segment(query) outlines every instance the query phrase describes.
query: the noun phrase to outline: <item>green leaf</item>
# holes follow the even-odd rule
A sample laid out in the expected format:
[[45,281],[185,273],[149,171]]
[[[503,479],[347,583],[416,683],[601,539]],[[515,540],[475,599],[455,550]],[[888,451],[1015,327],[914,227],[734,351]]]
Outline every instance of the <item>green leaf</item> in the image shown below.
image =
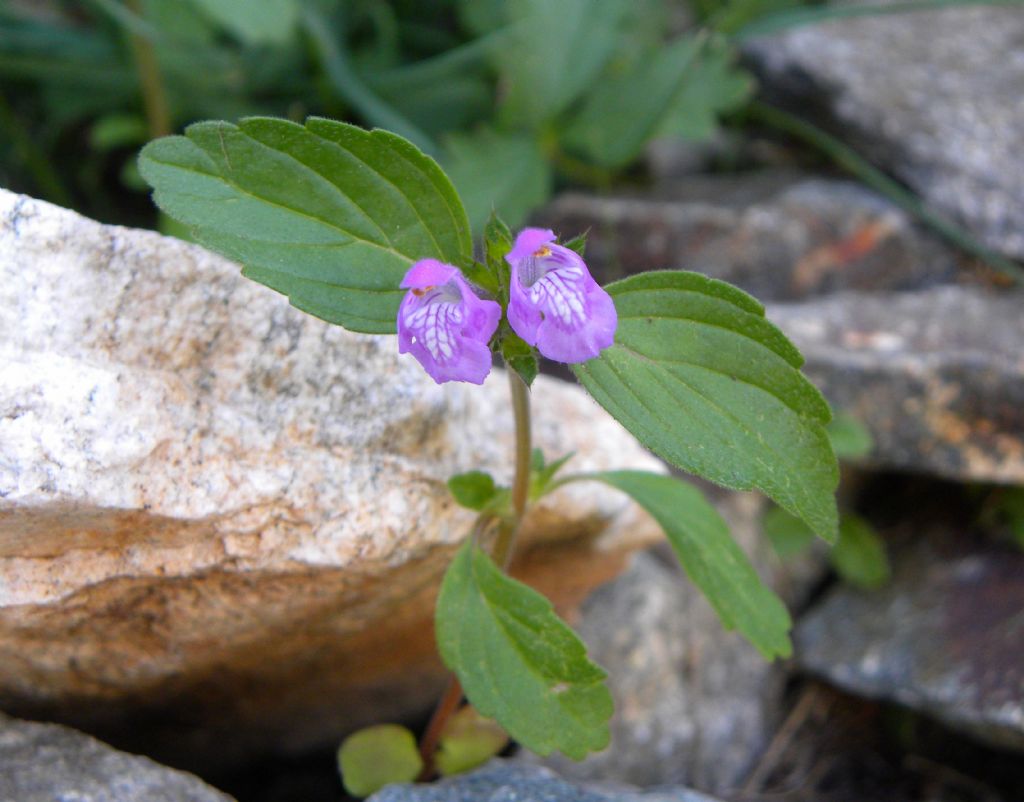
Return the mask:
[[436,609],[436,635],[440,653],[446,665],[457,674],[470,702],[483,715],[495,719],[519,743],[544,757],[557,749],[573,759],[582,759],[588,752],[603,749],[610,740],[608,721],[612,712],[612,698],[604,682],[605,672],[587,658],[583,643],[555,614],[549,601],[537,592],[502,573],[472,541],[465,542],[445,574]]
[[805,520],[818,535],[832,542],[838,530],[834,492],[838,482],[838,467],[823,427],[831,415],[823,396],[800,373],[801,355],[779,330],[765,319],[763,307],[747,294],[727,284],[694,273],[667,271],[636,275],[607,286],[620,316],[615,344],[593,360],[574,366],[574,373],[594,398],[648,448],[678,467],[731,489],[761,489],[781,506]]
[[799,518],[779,507],[773,506],[765,514],[762,520],[762,527],[777,554],[783,559],[791,557],[802,552],[808,548],[814,540],[814,532]]
[[298,0],[191,0],[195,5],[241,41],[248,44],[282,44],[288,42],[294,34],[299,13]]
[[718,118],[723,114],[741,107],[752,95],[755,85],[751,75],[735,66],[736,50],[720,39],[715,39],[706,44],[699,57],[685,75],[685,80],[666,112],[657,132],[658,136],[676,136],[693,141],[706,141],[714,135],[718,128]]
[[566,146],[585,155],[598,164],[610,168],[620,168],[636,158],[663,118],[683,85],[701,47],[702,40],[693,36],[686,36],[666,45],[653,45],[642,58],[628,65],[622,72],[610,75],[597,84],[564,132],[563,137]]
[[856,516],[845,514],[841,520],[839,540],[830,553],[830,559],[833,566],[842,579],[852,584],[865,589],[875,589],[885,584],[890,579],[890,569],[884,543],[868,522]]
[[345,739],[338,751],[338,764],[346,792],[355,797],[366,797],[388,784],[406,782],[416,779],[423,767],[414,736],[407,728],[392,724],[383,724],[369,727],[358,731]]
[[581,258],[585,256],[586,245],[589,232],[589,229],[581,234],[580,234],[565,242],[564,246],[577,253]]
[[448,480],[447,486],[458,504],[464,507],[474,510],[483,510],[492,500],[497,492],[497,488],[493,477],[488,473],[481,471],[471,471],[451,476]]
[[507,733],[493,720],[482,716],[471,706],[465,706],[450,718],[443,730],[438,750],[435,756],[435,762],[440,773],[445,776],[466,772],[480,765],[499,753],[505,748],[509,739]]
[[468,221],[457,194],[437,164],[398,136],[379,130],[369,132],[351,125],[313,117],[304,126],[273,118],[248,118],[236,125],[225,122],[203,122],[188,127],[186,134],[157,140],[144,147],[139,162],[144,179],[155,189],[154,200],[165,213],[190,227],[197,241],[245,265],[243,274],[287,295],[293,305],[323,319],[363,333],[394,333],[396,311],[403,295],[398,285],[412,261],[430,257],[461,265],[471,258],[472,244]]
[[575,454],[575,452],[571,452],[562,456],[550,463],[545,462],[543,452],[539,449],[534,449],[531,459],[530,499],[534,501],[545,495],[552,487],[552,483],[556,475]]
[[507,367],[517,373],[528,387],[530,388],[539,371],[539,363],[535,349],[529,345],[509,329],[503,335],[501,345],[502,356]]
[[488,129],[480,129],[472,134],[453,134],[446,139],[443,163],[465,204],[473,230],[479,233],[494,210],[513,225],[519,225],[531,210],[540,205],[550,197],[552,185],[551,170],[535,137],[528,134],[498,133]]
[[788,633],[792,624],[785,606],[775,593],[763,583],[744,553],[732,538],[725,522],[697,489],[673,477],[639,471],[613,471],[573,477],[600,480],[629,495],[659,523],[688,576],[707,598],[726,628],[739,630],[767,659],[790,656],[792,649]]
[[487,265],[495,277],[501,292],[500,297],[507,305],[511,275],[510,266],[505,258],[512,248],[513,236],[508,226],[493,209],[484,230],[484,245],[485,257]]
[[858,459],[868,456],[873,448],[874,444],[871,432],[856,418],[846,413],[838,413],[827,426],[826,430],[835,453],[840,459]]
[[515,26],[506,45],[494,54],[504,91],[501,118],[512,127],[536,128],[564,110],[593,84],[615,50],[624,16],[629,7],[627,0],[558,0],[507,0],[504,4],[507,21]]

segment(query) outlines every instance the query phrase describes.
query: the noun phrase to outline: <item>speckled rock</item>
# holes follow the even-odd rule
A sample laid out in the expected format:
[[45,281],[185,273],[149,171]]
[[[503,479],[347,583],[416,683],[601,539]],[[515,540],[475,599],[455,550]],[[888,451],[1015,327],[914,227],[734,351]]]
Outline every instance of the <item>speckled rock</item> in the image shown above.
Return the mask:
[[775,91],[805,117],[811,109],[825,107],[845,137],[896,175],[938,209],[962,221],[989,246],[1012,257],[1024,258],[1024,161],[1020,157],[1020,133],[1024,128],[1024,104],[1020,101],[1024,79],[1024,8],[994,6],[866,17],[797,27],[780,35],[753,40],[744,47],[769,92]]
[[865,593],[838,586],[824,601],[801,620],[796,633],[797,657],[801,666],[856,694],[901,703],[998,747],[1024,751],[1024,555],[1015,548],[977,547],[964,532],[955,537],[928,539],[897,560],[892,582],[880,591]]
[[[611,746],[577,763],[557,754],[545,759],[523,752],[518,759],[549,766],[569,780],[623,782],[643,787],[680,784],[721,793],[739,786],[766,747],[780,719],[785,672],[780,664],[769,663],[736,632],[726,632],[705,598],[685,576],[667,543],[635,556],[629,570],[594,593],[583,605],[577,628],[594,659],[609,672],[608,682],[615,701]],[[717,491],[709,494],[764,578],[792,605],[802,603],[807,592],[828,570],[814,553],[783,563],[776,557],[759,526],[767,502],[758,494]]]
[[710,797],[682,788],[670,788],[646,791],[640,791],[622,786],[606,784],[591,784],[581,785],[567,782],[548,769],[499,760],[494,760],[481,769],[430,785],[396,785],[387,787],[369,798],[369,802],[717,802]]
[[[297,751],[335,741],[352,727],[426,710],[444,679],[433,645],[431,621],[437,582],[472,516],[453,504],[443,482],[451,473],[480,467],[508,481],[512,436],[505,377],[497,371],[483,388],[435,385],[412,359],[397,356],[395,338],[353,335],[297,312],[279,295],[240,277],[237,267],[195,246],[153,233],[103,226],[47,204],[0,191],[0,557],[0,707],[16,715],[61,720],[120,744],[123,738],[178,766],[209,759],[226,762],[253,750]],[[621,569],[628,551],[659,536],[656,526],[632,505],[594,485],[560,490],[526,522],[519,571],[567,607]],[[579,388],[541,377],[535,385],[536,443],[553,456],[575,450],[578,469],[662,468]]]
[[232,798],[212,788],[191,775],[162,766],[146,758],[117,751],[91,737],[59,725],[34,723],[7,718],[0,713],[0,802],[232,802]]
[[536,221],[561,232],[588,230],[587,261],[603,282],[646,270],[688,269],[736,284],[764,301],[797,300],[846,289],[881,291],[912,289],[953,281],[963,274],[954,252],[911,221],[905,213],[881,197],[853,182],[810,178],[787,172],[769,171],[739,176],[695,177],[648,194],[605,196],[566,192],[537,214]]
[[767,315],[787,333],[807,359],[805,371],[836,408],[849,411],[872,431],[876,445],[868,461],[880,466],[921,471],[956,479],[1024,484],[1024,306],[1024,292],[993,293],[969,287],[942,287],[920,292],[883,296],[849,293],[801,304],[771,306]]

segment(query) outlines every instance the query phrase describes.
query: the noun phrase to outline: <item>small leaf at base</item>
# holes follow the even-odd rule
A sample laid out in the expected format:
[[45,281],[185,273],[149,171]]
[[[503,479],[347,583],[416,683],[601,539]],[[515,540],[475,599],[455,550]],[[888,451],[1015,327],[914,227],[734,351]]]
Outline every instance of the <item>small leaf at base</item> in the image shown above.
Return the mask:
[[853,515],[845,514],[841,519],[839,540],[829,555],[832,565],[843,580],[866,590],[876,589],[886,583],[890,576],[890,568],[884,544],[871,525],[865,520]]
[[605,672],[587,658],[585,647],[572,630],[555,615],[551,603],[536,591],[502,573],[491,559],[470,540],[461,548],[446,573],[437,603],[435,628],[439,651],[445,664],[456,673],[471,704],[483,715],[493,718],[519,743],[544,757],[557,749],[576,760],[607,746],[610,736],[608,723],[614,704],[605,683]]
[[495,481],[491,475],[482,471],[472,471],[454,475],[448,479],[447,485],[457,503],[466,508],[478,511],[483,510],[493,499],[497,491]]
[[410,782],[416,778],[423,767],[414,736],[407,728],[393,724],[384,724],[365,728],[354,733],[345,739],[338,751],[338,765],[346,791],[354,797],[366,797],[388,784]]
[[443,730],[438,751],[435,756],[435,763],[440,773],[445,776],[466,772],[478,766],[502,751],[509,742],[508,734],[493,720],[480,715],[471,705],[467,705],[451,717]]

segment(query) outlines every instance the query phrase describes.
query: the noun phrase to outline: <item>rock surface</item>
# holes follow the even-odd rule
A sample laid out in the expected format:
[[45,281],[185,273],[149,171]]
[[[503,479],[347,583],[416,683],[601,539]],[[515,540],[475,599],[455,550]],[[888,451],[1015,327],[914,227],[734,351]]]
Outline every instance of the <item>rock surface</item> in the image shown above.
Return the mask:
[[923,541],[897,561],[892,582],[879,592],[861,593],[847,587],[837,587],[799,623],[796,633],[797,657],[802,667],[856,694],[897,702],[936,718],[995,746],[1024,751],[1024,613],[1024,553],[1009,547],[980,549],[961,536]]
[[117,751],[90,737],[59,725],[34,723],[7,718],[0,713],[0,802],[197,802],[232,802],[231,797],[213,789],[194,776],[162,766],[146,758]]
[[532,802],[717,802],[710,797],[682,788],[642,791],[611,785],[578,785],[567,782],[548,769],[499,760],[495,760],[479,770],[430,785],[401,785],[389,786],[369,798],[368,802],[516,802],[520,800]]
[[[629,570],[594,594],[582,607],[577,630],[587,643],[590,655],[609,672],[608,682],[615,701],[611,747],[578,763],[558,755],[543,759],[521,752],[520,760],[548,765],[566,778],[578,781],[615,781],[646,787],[679,783],[720,793],[738,787],[770,740],[781,716],[783,669],[767,662],[739,634],[725,631],[711,607],[683,573],[669,547],[662,545],[635,556]],[[792,605],[827,571],[822,562],[811,556],[783,564],[777,559],[759,528],[766,501],[756,494],[717,492],[712,496],[735,536],[773,587]]]
[[824,107],[842,128],[843,136],[898,176],[936,208],[960,220],[991,247],[1017,259],[1024,258],[1024,161],[1020,157],[1020,133],[1024,128],[1024,104],[1020,101],[1024,80],[1024,8],[995,6],[864,17],[798,27],[785,33],[748,42],[745,49],[768,89],[783,95],[806,117],[808,108]]
[[769,307],[768,316],[792,339],[806,358],[805,372],[836,408],[850,412],[871,430],[876,444],[869,461],[880,466],[913,470],[956,479],[1024,484],[1024,306],[1024,292],[995,293],[967,287],[941,287],[919,292],[877,296],[849,293],[805,303]]
[[[437,581],[473,516],[453,504],[443,482],[451,473],[481,467],[508,481],[512,436],[504,376],[496,372],[483,388],[434,385],[412,359],[398,357],[394,338],[353,335],[292,310],[283,297],[240,277],[237,267],[195,246],[147,232],[103,226],[47,204],[0,191],[0,563],[0,707],[15,715],[62,721],[177,764],[224,763],[261,750],[297,751],[329,742],[366,723],[425,711],[444,679],[432,645],[432,607]],[[538,508],[524,530],[521,572],[565,607],[622,568],[627,551],[660,536],[655,524],[621,498],[583,484],[569,487]],[[662,468],[579,389],[542,377],[535,383],[536,442],[552,456],[575,450],[577,469]]]
[[689,269],[736,284],[764,301],[797,300],[846,289],[877,291],[912,289],[953,281],[963,275],[955,254],[885,199],[852,182],[809,178],[797,174],[767,171],[761,175],[695,177],[658,194],[606,197],[574,193],[563,194],[537,215],[537,221],[562,233],[588,230],[587,261],[603,282],[646,270]]

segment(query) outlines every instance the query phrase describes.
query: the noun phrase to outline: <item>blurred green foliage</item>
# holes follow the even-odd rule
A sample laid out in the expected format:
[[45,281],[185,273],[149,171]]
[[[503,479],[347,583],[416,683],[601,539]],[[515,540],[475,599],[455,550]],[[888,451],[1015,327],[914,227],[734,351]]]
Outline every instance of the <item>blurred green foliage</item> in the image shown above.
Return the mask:
[[99,219],[136,224],[154,223],[133,161],[147,139],[175,131],[196,120],[267,114],[301,120],[312,113],[397,131],[439,160],[456,182],[478,234],[493,207],[514,225],[565,181],[603,186],[634,162],[654,135],[704,140],[714,135],[721,115],[744,104],[753,91],[753,80],[735,64],[735,50],[715,28],[725,31],[778,5],[772,0],[735,2],[660,0],[442,0],[430,3],[393,0],[9,0],[0,7],[0,184],[79,209]]

